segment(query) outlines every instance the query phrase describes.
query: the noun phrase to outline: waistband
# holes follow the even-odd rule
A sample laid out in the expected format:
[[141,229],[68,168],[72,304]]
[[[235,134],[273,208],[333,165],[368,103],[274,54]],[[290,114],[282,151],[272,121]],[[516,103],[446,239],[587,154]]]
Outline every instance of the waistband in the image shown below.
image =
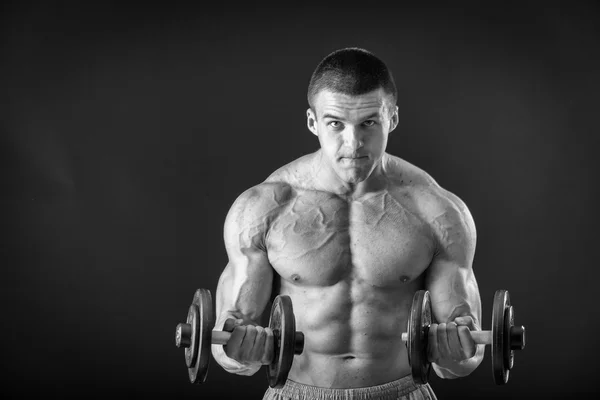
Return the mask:
[[347,389],[333,388],[325,388],[302,384],[288,379],[284,387],[280,389],[275,389],[269,388],[269,392],[274,392],[286,398],[297,399],[301,399],[308,398],[318,400],[345,400],[349,399],[356,400],[379,399],[396,399],[419,389],[412,379],[411,374],[397,380],[376,386]]

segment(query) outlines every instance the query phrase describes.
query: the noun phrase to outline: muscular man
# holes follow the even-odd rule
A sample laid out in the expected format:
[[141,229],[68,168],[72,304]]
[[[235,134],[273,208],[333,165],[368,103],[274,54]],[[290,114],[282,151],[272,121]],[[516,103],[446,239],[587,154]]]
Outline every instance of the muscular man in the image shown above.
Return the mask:
[[273,352],[273,337],[270,329],[258,326],[265,307],[276,294],[287,294],[292,299],[298,330],[305,334],[304,352],[295,356],[285,388],[267,390],[264,399],[355,398],[436,398],[429,385],[416,386],[411,379],[406,347],[400,337],[405,330],[413,295],[419,289],[430,290],[434,317],[439,323],[430,329],[429,348],[434,370],[442,379],[467,376],[481,363],[485,347],[474,345],[468,330],[480,330],[481,306],[477,283],[472,267],[476,237],[474,222],[466,206],[457,196],[442,188],[427,173],[406,161],[385,152],[389,134],[398,124],[397,92],[392,75],[382,61],[366,50],[351,48],[335,51],[320,62],[309,83],[307,119],[308,129],[319,139],[320,149],[278,169],[262,183],[245,191],[236,199],[227,216],[224,228],[224,239],[229,261],[220,278],[216,293],[217,329],[234,330],[227,346],[212,345],[213,356],[228,372],[250,376],[270,360]]

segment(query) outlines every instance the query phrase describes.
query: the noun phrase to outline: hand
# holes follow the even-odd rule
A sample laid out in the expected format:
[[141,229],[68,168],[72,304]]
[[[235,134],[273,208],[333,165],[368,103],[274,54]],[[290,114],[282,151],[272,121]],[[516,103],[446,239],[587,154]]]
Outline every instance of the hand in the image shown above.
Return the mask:
[[224,350],[227,356],[241,363],[259,363],[263,365],[271,364],[274,354],[274,338],[272,329],[259,326],[249,325],[240,325],[242,320],[227,319],[222,330],[232,332],[232,334],[226,345],[224,345]]
[[477,347],[470,334],[470,330],[476,330],[474,320],[470,317],[467,316],[463,317],[457,317],[453,322],[438,324],[432,324],[429,329],[428,340],[428,360],[442,367],[449,368],[464,360],[471,358],[476,354]]

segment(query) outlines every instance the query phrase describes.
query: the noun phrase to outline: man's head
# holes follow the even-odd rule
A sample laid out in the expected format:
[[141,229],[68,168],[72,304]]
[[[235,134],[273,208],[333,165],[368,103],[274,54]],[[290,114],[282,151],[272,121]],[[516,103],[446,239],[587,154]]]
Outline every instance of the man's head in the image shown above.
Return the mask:
[[397,99],[397,91],[393,77],[384,62],[368,51],[360,48],[345,48],[333,52],[324,58],[318,65],[312,75],[308,88],[308,103],[314,111],[314,100],[317,94],[323,90],[350,95],[361,95],[382,88],[385,93],[391,96],[391,103],[395,106]]
[[383,62],[368,51],[357,48],[349,48],[333,52],[321,61],[312,75],[308,90],[308,99],[310,107],[307,111],[307,122],[309,130],[318,136],[325,160],[341,180],[347,183],[356,184],[368,178],[379,163],[385,151],[388,135],[397,125],[398,117],[396,103],[397,93],[393,77]]

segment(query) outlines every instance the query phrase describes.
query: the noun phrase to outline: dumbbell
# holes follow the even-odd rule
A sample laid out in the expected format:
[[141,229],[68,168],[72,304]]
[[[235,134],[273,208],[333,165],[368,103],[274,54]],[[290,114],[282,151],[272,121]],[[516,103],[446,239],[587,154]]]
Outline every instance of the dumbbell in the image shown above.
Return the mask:
[[[195,292],[192,303],[189,308],[186,323],[181,323],[176,326],[175,342],[176,346],[185,348],[185,358],[190,382],[194,384],[203,383],[206,379],[210,362],[211,344],[226,345],[231,335],[230,332],[213,330],[215,324],[212,303],[212,297],[209,290],[200,288]],[[270,387],[277,388],[283,387],[290,371],[294,355],[302,353],[304,344],[304,336],[302,332],[296,332],[291,298],[286,295],[278,295],[273,302],[270,314],[269,328],[273,329],[274,341],[274,355],[272,363],[267,366],[267,376]]]
[[[514,310],[510,303],[510,297],[507,290],[497,290],[494,296],[491,331],[470,331],[471,336],[476,344],[491,345],[492,365],[494,380],[497,385],[507,384],[510,370],[514,367],[514,350],[522,350],[525,346],[525,326],[514,326]],[[408,323],[407,332],[402,333],[402,340],[406,342],[413,380],[418,384],[427,384],[431,365],[427,357],[428,331],[433,319],[429,292],[425,290],[419,290],[414,294],[410,317]]]

